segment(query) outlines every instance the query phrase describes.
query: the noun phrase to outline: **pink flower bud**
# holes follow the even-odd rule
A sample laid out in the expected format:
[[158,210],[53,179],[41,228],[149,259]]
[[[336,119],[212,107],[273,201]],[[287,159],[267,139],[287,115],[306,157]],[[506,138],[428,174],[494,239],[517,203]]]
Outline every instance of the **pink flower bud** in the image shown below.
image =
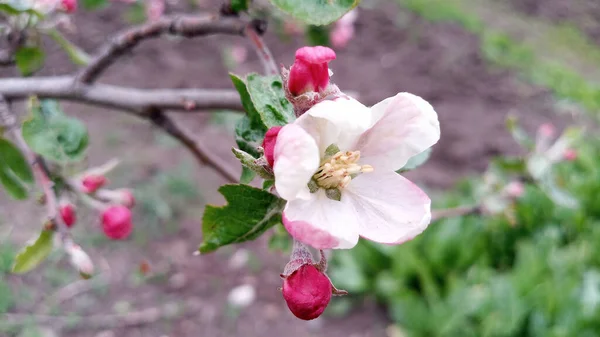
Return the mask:
[[307,92],[321,92],[329,85],[329,75],[328,62],[337,58],[335,53],[331,48],[320,46],[314,47],[305,47],[301,48],[296,51],[294,64],[291,66],[288,81],[288,89],[292,95],[297,96]]
[[272,167],[274,163],[274,150],[276,142],[277,137],[282,127],[280,126],[270,128],[266,133],[263,141],[262,146],[264,150],[264,155],[270,167]]
[[77,0],[61,0],[61,5],[63,10],[67,13],[72,13],[76,11],[77,7]]
[[341,48],[345,47],[350,40],[351,40],[354,35],[354,27],[351,25],[337,25],[330,33],[330,40],[332,45],[336,48]]
[[549,123],[543,123],[538,129],[538,133],[542,136],[548,138],[550,138],[554,136],[556,130],[553,124]]
[[512,198],[518,198],[522,196],[525,190],[523,185],[522,183],[517,181],[512,181],[514,182],[511,182],[505,186],[504,190],[507,195]]
[[81,247],[77,245],[74,245],[68,249],[68,253],[71,258],[71,264],[78,270],[82,277],[87,278],[91,277],[94,271],[94,267],[93,263],[87,253],[81,249]]
[[66,226],[70,228],[75,224],[76,220],[76,214],[74,205],[68,202],[61,202],[60,206],[59,207],[59,212],[62,219]]
[[331,282],[327,276],[321,272],[312,264],[304,264],[284,279],[282,292],[288,306],[292,313],[297,317],[304,320],[311,320],[317,318],[323,313],[330,301],[333,288]]
[[102,224],[104,233],[110,238],[117,240],[126,238],[131,234],[133,226],[131,220],[131,211],[126,207],[121,205],[109,206],[103,213],[102,216]]
[[563,155],[564,159],[568,161],[572,161],[576,160],[578,155],[576,150],[571,148],[568,148],[564,153]]
[[93,193],[103,186],[107,183],[107,180],[105,176],[96,174],[88,174],[83,177],[81,181],[82,188],[82,192],[87,193],[85,194]]

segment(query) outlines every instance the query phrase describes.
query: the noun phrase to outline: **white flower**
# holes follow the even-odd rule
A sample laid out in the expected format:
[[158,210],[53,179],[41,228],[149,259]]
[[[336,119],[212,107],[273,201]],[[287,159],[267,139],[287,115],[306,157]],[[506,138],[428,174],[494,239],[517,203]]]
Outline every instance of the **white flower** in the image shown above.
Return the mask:
[[439,140],[440,134],[438,118],[432,106],[420,97],[407,93],[400,93],[369,108],[348,96],[322,102],[314,106],[294,122],[283,127],[277,136],[273,150],[275,185],[280,196],[288,201],[282,216],[285,227],[294,238],[317,249],[340,248],[351,248],[357,243],[359,236],[382,243],[398,244],[412,239],[427,227],[431,219],[430,200],[424,192],[411,182],[395,172],[404,166],[409,159],[430,147]]
[[228,296],[228,301],[231,306],[241,308],[249,306],[254,300],[256,296],[256,290],[252,285],[248,284],[243,284],[232,289]]

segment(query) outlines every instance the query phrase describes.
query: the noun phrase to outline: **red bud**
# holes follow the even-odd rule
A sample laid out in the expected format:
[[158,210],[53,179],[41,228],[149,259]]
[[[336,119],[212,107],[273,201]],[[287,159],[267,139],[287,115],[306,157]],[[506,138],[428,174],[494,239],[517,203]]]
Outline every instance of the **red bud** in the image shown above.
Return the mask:
[[105,176],[101,175],[94,174],[90,174],[83,177],[81,182],[82,186],[82,191],[85,193],[90,194],[88,193],[93,193],[106,184],[107,180]]
[[108,207],[102,214],[102,224],[104,233],[110,238],[117,240],[127,238],[131,234],[133,226],[131,220],[131,211],[126,207],[121,205],[117,205]]
[[69,203],[61,203],[60,207],[59,208],[60,215],[63,221],[66,225],[66,226],[70,228],[74,225],[76,221],[76,217],[75,208],[73,204]]
[[297,317],[304,320],[311,320],[317,318],[323,313],[330,301],[333,288],[331,282],[327,276],[321,272],[312,264],[304,264],[290,275],[284,278],[282,293],[291,312]]
[[329,84],[329,76],[328,62],[337,58],[335,53],[331,48],[320,46],[314,47],[305,47],[301,48],[296,51],[294,64],[291,66],[288,81],[288,89],[292,95],[297,96],[310,91],[319,92],[323,91]]
[[63,10],[67,13],[73,13],[77,8],[77,0],[62,0],[61,3]]

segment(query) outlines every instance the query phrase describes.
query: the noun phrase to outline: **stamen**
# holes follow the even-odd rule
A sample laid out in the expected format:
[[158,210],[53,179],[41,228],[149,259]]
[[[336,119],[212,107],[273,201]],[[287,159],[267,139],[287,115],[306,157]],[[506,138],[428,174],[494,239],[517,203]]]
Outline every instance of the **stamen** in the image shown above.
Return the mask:
[[360,158],[360,151],[347,151],[345,152],[339,151],[321,163],[321,165],[313,177],[319,187],[330,189],[343,188],[347,186],[353,178],[362,173],[372,172],[374,168],[370,165],[360,165],[357,163]]

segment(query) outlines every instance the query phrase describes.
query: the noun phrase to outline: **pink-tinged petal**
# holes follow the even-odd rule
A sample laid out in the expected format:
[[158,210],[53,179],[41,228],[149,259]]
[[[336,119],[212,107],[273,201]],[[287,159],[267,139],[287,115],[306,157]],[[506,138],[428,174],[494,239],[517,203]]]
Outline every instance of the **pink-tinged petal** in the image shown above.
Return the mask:
[[270,167],[272,167],[274,163],[274,151],[277,138],[282,126],[276,126],[272,127],[267,131],[263,140],[262,146],[264,151],[264,155]]
[[307,47],[303,47],[297,50],[295,54],[295,58],[304,62],[314,64],[319,64],[326,63],[335,59],[336,59],[336,55],[334,51],[327,47],[321,46]]
[[400,93],[395,96],[384,100],[371,108],[373,119],[371,128],[362,135],[355,146],[355,150],[361,150],[362,163],[371,165],[377,170],[397,170],[403,167],[411,157],[420,153],[435,144],[440,139],[440,128],[437,115],[432,106],[420,97],[407,93]]
[[362,133],[368,129],[371,123],[371,111],[359,102],[349,97],[341,97],[334,100],[329,100],[323,101],[315,105],[293,123],[299,125],[309,133],[316,141],[322,154],[329,145],[336,144],[342,151],[349,150],[353,150],[352,145],[356,143]]
[[344,201],[344,196],[342,196],[342,201],[330,200],[325,194],[323,190],[320,190],[315,193],[311,194],[309,200],[301,200],[299,199],[288,202],[282,214],[282,220],[285,227],[292,236],[297,240],[318,249],[346,249],[354,247],[358,241],[359,235],[359,225],[357,217],[351,205]]
[[273,169],[275,177],[275,186],[280,196],[286,200],[293,200],[297,198],[308,198],[309,192],[307,185],[313,175],[318,169],[320,160],[318,147],[314,140],[307,132],[297,125],[289,124],[280,129],[274,148],[274,160]]
[[410,240],[425,230],[431,220],[430,199],[420,188],[405,178],[393,172],[374,172],[363,174],[355,178],[345,189],[342,198],[352,205],[358,218],[359,232],[362,237],[381,243],[398,244]]

